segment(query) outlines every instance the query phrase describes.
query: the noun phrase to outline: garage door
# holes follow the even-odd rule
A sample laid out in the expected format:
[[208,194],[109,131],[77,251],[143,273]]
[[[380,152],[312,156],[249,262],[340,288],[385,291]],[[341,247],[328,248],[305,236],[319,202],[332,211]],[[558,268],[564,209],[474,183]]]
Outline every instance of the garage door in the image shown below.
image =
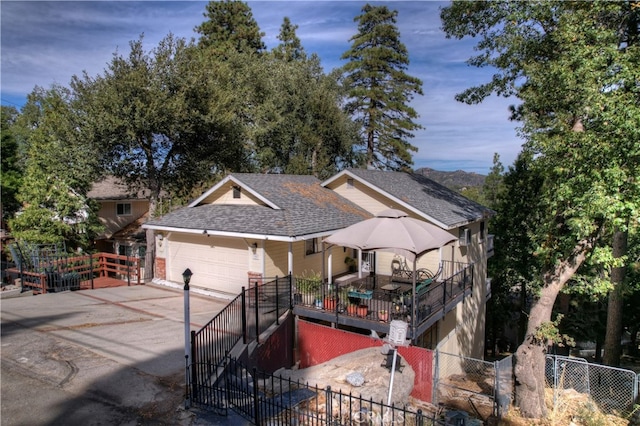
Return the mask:
[[247,286],[247,275],[250,253],[243,239],[234,238],[181,234],[172,233],[169,238],[167,265],[167,271],[168,279],[175,282],[182,282],[182,273],[187,267],[194,273],[190,283],[195,286],[233,294],[239,294],[243,285]]

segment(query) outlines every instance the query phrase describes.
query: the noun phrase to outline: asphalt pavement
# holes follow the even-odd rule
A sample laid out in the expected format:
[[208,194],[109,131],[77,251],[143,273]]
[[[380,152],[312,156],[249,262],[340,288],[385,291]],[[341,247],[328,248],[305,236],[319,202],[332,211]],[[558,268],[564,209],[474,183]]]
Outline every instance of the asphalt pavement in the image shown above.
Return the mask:
[[[184,291],[151,284],[147,285],[56,293],[0,300],[1,341],[1,424],[9,426],[64,425],[235,425],[248,423],[232,413],[227,417],[220,417],[202,410],[184,410],[185,354]],[[196,330],[205,324],[227,304],[227,300],[192,293],[190,297],[190,330]]]

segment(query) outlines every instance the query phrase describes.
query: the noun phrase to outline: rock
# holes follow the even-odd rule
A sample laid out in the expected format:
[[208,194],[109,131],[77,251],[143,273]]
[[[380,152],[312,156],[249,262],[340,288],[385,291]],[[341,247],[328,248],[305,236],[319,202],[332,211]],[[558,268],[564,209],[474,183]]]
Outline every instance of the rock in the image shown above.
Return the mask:
[[[386,361],[386,356],[382,355],[380,346],[358,350],[330,360],[322,364],[303,369],[282,371],[283,378],[310,384],[325,390],[327,386],[331,386],[332,391],[340,391],[345,394],[353,393],[354,396],[361,396],[366,399],[371,399],[376,402],[382,402],[386,404],[388,400],[391,372],[383,366]],[[394,377],[391,402],[402,406],[408,403],[414,385],[415,373],[409,364],[398,353],[397,362],[403,367],[401,372],[396,370]],[[347,377],[353,373],[359,373],[363,379],[362,385],[358,386],[350,383]]]
[[359,372],[355,372],[348,374],[346,377],[347,382],[353,386],[354,386],[358,387],[363,385],[365,381],[364,376]]

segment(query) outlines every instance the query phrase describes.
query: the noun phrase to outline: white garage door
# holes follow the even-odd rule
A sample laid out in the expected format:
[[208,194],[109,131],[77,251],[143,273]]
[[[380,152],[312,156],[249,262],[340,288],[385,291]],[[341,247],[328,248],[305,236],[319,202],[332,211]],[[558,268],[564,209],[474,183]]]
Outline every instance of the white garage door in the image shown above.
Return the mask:
[[235,238],[182,234],[173,233],[169,238],[167,265],[167,271],[168,279],[175,282],[182,282],[182,273],[188,267],[193,273],[191,285],[233,294],[239,294],[243,285],[248,288],[248,266],[250,258],[250,253],[244,240]]

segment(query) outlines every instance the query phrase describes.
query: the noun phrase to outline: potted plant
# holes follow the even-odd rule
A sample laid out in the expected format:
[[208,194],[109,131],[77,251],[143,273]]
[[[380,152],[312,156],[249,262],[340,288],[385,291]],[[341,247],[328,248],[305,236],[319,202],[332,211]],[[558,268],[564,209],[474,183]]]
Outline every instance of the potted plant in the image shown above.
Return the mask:
[[361,304],[357,306],[357,310],[356,312],[357,316],[364,318],[365,317],[368,315],[368,306],[364,304]]
[[323,305],[325,310],[336,310],[338,300],[335,286],[330,282],[327,286],[327,290],[325,294],[324,299]]
[[353,303],[351,303],[349,302],[347,306],[347,311],[348,315],[352,316],[356,316],[357,314],[358,305]]
[[323,306],[325,310],[329,310],[332,311],[336,309],[337,301],[337,300],[334,295],[326,295],[324,299]]
[[355,259],[349,256],[346,256],[344,262],[348,267],[348,271],[351,272],[356,272],[356,268],[357,264]]
[[387,322],[388,320],[389,315],[388,311],[384,310],[379,310],[378,312],[378,316],[379,320],[383,322]]
[[301,275],[296,277],[296,294],[293,298],[301,301],[304,305],[314,306],[319,298],[322,280],[320,274],[312,271],[309,273],[305,272]]

